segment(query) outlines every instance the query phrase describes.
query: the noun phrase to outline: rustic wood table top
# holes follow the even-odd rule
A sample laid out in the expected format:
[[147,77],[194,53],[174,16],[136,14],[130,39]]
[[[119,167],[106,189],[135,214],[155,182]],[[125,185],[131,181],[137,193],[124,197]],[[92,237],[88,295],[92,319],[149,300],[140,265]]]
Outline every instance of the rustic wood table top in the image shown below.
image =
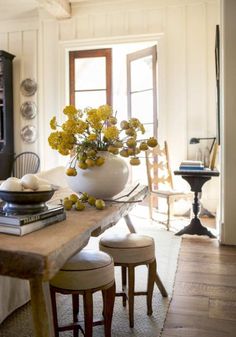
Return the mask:
[[[70,257],[85,246],[91,236],[96,236],[100,234],[108,228],[117,223],[122,217],[127,216],[129,212],[137,202],[144,199],[148,192],[147,186],[139,186],[128,196],[117,200],[117,202],[106,202],[106,209],[99,211],[92,207],[80,212],[74,210],[68,211],[66,220],[49,226],[21,237],[5,234],[0,234],[0,275],[6,275],[30,280],[32,310],[36,337],[47,337],[52,336],[52,332],[49,326],[49,321],[48,310],[45,302],[43,286],[44,281],[51,279]],[[61,189],[55,193],[52,201],[57,202],[72,192],[67,189]],[[120,194],[126,196],[134,187],[130,186]]]

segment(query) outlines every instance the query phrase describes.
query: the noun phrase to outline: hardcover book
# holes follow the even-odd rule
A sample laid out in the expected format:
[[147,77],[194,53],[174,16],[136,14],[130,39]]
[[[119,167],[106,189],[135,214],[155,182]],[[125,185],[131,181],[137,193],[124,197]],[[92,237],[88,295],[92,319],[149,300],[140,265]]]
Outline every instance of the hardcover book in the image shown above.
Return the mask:
[[4,224],[0,223],[0,231],[1,233],[10,234],[21,236],[25,235],[29,233],[33,232],[50,225],[64,220],[66,219],[66,214],[64,211],[63,213],[55,215],[52,216],[41,220],[30,223],[24,225],[18,226],[8,224]]
[[185,160],[181,162],[180,166],[203,166],[203,162],[201,161],[187,160]]
[[204,166],[192,166],[194,165],[190,166],[181,165],[179,168],[181,170],[204,170]]
[[0,211],[0,224],[9,224],[11,225],[20,226],[35,222],[41,220],[48,218],[54,215],[60,214],[64,212],[64,207],[61,205],[48,205],[48,209],[39,213],[31,214],[20,215],[7,213]]
[[182,170],[204,170],[204,166],[202,162],[202,161],[189,160],[185,160],[181,162],[179,169]]

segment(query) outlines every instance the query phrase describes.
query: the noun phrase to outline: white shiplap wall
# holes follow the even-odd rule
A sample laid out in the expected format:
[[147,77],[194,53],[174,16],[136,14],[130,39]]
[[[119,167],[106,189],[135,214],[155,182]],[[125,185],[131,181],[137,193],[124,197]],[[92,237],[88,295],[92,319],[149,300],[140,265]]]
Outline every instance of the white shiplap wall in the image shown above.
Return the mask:
[[33,101],[38,105],[38,99],[39,91],[37,91],[35,95],[28,97],[23,96],[20,91],[20,82],[26,78],[31,78],[38,82],[38,18],[33,18],[30,20],[0,22],[0,49],[15,55],[13,62],[13,75],[14,117],[14,123],[15,153],[17,154],[23,151],[30,151],[39,152],[39,142],[37,141],[32,144],[27,144],[22,141],[20,134],[21,130],[26,124],[33,125],[38,129],[39,120],[38,115],[32,120],[25,120],[20,113],[20,107],[23,102],[28,101]]

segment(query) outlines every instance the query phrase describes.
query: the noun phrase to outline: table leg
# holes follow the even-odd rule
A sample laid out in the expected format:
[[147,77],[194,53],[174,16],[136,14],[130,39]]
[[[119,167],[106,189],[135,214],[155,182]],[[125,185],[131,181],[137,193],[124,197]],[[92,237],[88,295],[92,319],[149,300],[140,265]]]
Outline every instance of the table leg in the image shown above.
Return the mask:
[[124,219],[128,228],[131,233],[136,233],[136,231],[133,225],[129,215],[128,214],[124,216]]
[[194,217],[191,221],[189,225],[185,227],[181,230],[174,235],[176,235],[180,236],[181,235],[186,234],[195,235],[193,234],[202,235],[206,235],[210,237],[211,238],[216,238],[207,228],[202,225],[200,219],[199,220],[198,215],[200,208],[200,204],[198,196],[198,192],[194,192],[194,198],[193,209]]
[[[156,274],[155,281],[157,286],[159,289],[163,297],[168,297],[168,294],[157,272]],[[129,215],[128,214],[124,216],[124,219],[130,232],[132,233],[136,233],[136,231],[133,225]]]
[[48,312],[44,294],[43,282],[41,276],[30,280],[31,302],[33,319],[34,327],[34,336],[37,337],[53,337],[54,335],[51,328],[50,327],[49,318],[49,314]]

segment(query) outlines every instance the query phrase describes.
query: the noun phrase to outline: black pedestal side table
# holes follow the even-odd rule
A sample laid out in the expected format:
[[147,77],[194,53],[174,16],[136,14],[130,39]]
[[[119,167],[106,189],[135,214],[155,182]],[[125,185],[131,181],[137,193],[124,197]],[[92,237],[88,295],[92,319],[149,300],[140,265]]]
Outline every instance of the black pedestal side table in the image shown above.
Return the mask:
[[183,179],[185,179],[189,184],[194,194],[193,210],[194,216],[191,221],[189,225],[183,228],[183,229],[176,233],[176,235],[190,234],[191,235],[197,234],[198,235],[206,235],[212,238],[216,238],[207,228],[202,225],[200,220],[198,216],[200,210],[199,193],[201,193],[203,184],[209,180],[213,177],[219,176],[219,172],[215,170],[179,170],[174,172],[175,175],[181,175]]

